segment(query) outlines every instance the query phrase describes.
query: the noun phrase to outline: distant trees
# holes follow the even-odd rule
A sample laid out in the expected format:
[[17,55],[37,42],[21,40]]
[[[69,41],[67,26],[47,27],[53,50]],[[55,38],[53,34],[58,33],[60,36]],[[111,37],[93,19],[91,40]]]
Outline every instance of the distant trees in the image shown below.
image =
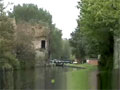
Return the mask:
[[53,25],[53,29],[51,31],[50,37],[51,35],[50,40],[50,59],[60,59],[64,60],[65,58],[65,60],[70,59],[71,55],[71,48],[69,44],[69,40],[65,39],[62,38],[62,31],[57,28],[54,26]]
[[[80,15],[78,21],[78,30],[77,30],[73,33],[78,34],[82,34],[83,38],[85,38],[86,42],[86,43],[83,44],[83,49],[85,49],[85,53],[86,53],[88,57],[93,52],[96,57],[99,53],[101,55],[100,62],[99,64],[100,68],[109,70],[112,69],[113,63],[113,55],[114,41],[114,37],[115,33],[119,31],[119,17],[120,11],[119,13],[120,7],[119,5],[120,1],[118,0],[106,0],[108,1],[102,0],[81,0],[78,4],[78,9],[80,9]],[[73,34],[72,37],[72,42],[80,42],[79,46],[81,46],[82,41],[83,41],[80,35],[76,36],[75,40],[73,40],[74,36]],[[79,40],[77,39],[78,37],[80,38]],[[75,48],[77,49],[76,46]],[[80,49],[79,51],[81,51]],[[80,52],[79,54],[81,54]],[[87,52],[88,51],[90,52]]]
[[80,33],[79,29],[76,29],[76,31],[71,33],[72,38],[70,40],[70,44],[73,48],[72,49],[73,56],[74,54],[79,63],[82,63],[85,58],[86,54],[85,47],[86,47],[85,43],[86,45],[86,41],[83,36],[82,33]]
[[22,5],[18,5],[14,6],[13,12],[9,12],[9,16],[11,17],[15,17],[15,18],[17,22],[22,21],[31,22],[32,23],[36,23],[43,22],[49,25],[53,24],[52,23],[52,17],[48,11],[41,9],[43,8],[38,8],[37,5],[31,4],[24,4]]
[[51,31],[50,44],[50,58],[53,59],[60,59],[62,55],[62,34],[61,30],[58,29],[54,27]]
[[71,47],[69,43],[69,40],[67,39],[63,39],[62,42],[62,57],[60,57],[64,60],[68,60],[71,59]]

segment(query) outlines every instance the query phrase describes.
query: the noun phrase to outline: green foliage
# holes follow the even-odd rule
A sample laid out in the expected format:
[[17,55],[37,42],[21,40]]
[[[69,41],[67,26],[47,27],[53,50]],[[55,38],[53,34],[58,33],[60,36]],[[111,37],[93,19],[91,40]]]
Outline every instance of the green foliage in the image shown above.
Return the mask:
[[85,46],[86,42],[85,39],[82,34],[81,34],[79,29],[76,29],[76,31],[72,33],[71,34],[72,38],[70,39],[70,43],[73,48],[72,49],[73,54],[74,54],[78,61],[79,62],[81,62],[82,64],[82,62],[85,58],[86,53],[85,52]]
[[21,68],[25,68],[34,67],[35,63],[35,51],[32,43],[33,37],[27,33],[27,32],[23,30],[19,27],[18,27],[16,32],[16,36],[15,47],[16,57],[20,62]]
[[6,16],[0,16],[0,67],[3,68],[1,67],[6,67],[7,69],[7,66],[12,67],[15,69],[17,69],[19,65],[19,63],[15,56],[14,49],[13,50],[14,46],[14,28],[10,21],[9,20]]
[[61,30],[58,29],[54,27],[54,30],[53,28],[51,32],[50,43],[50,58],[53,59],[61,59],[62,53],[62,34]]
[[68,59],[69,61],[71,54],[71,48],[69,42],[69,40],[65,39],[63,39],[62,44],[62,57],[61,57],[64,61],[64,59],[67,60]]
[[0,0],[0,16],[6,15],[5,14],[4,10],[5,8],[3,2],[2,1],[4,0]]
[[[15,55],[9,52],[6,52],[5,54],[0,56],[1,60],[0,60],[0,68],[7,68],[7,69],[10,69],[13,68],[13,69],[19,69],[20,67],[19,67],[20,64],[19,64],[19,61],[16,59]],[[6,66],[6,65],[8,65]],[[8,66],[8,67],[7,67]],[[11,67],[11,68],[10,68]]]
[[15,18],[18,23],[20,21],[33,22],[31,23],[35,22],[39,23],[40,22],[45,22],[49,24],[47,25],[51,25],[52,23],[52,17],[48,11],[41,9],[43,8],[38,8],[37,5],[31,4],[22,4],[24,5],[20,5],[14,6],[13,12],[9,12],[9,16],[11,17],[15,17]]
[[14,28],[12,24],[9,20],[7,16],[5,16],[4,12],[5,14],[4,9],[5,9],[3,3],[2,4],[1,0],[0,1],[0,68],[12,69],[11,68],[17,69],[19,65],[19,63],[15,56],[13,48],[14,46]]
[[71,53],[71,48],[69,42],[70,41],[66,39],[62,39],[62,34],[61,30],[60,30],[56,28],[55,28],[54,29],[53,28],[51,32],[50,36],[51,34],[50,43],[50,58],[53,59],[60,59],[65,60],[70,59]]
[[70,59],[71,53],[71,48],[69,42],[70,41],[66,39],[62,39],[62,34],[61,30],[60,30],[56,28],[55,28],[54,29],[53,28],[51,32],[50,36],[51,34],[50,43],[50,58],[53,59],[60,59],[65,60]]
[[[117,35],[119,31],[119,23],[120,5],[120,1],[118,0],[81,0],[78,4],[78,9],[80,9],[80,15],[78,21],[78,30],[74,31],[75,35],[72,35],[72,46],[79,51],[82,51],[81,49],[79,50],[78,49],[75,45],[76,43],[74,42],[81,42],[77,44],[80,47],[84,50],[86,55],[84,56],[91,56],[90,54],[92,54],[92,56],[96,56],[99,54],[101,55],[100,61],[99,65],[101,69],[104,69],[111,70],[113,66],[113,55],[114,39],[114,35]],[[83,48],[81,44],[83,42],[81,41],[80,40],[83,38],[85,39],[86,43],[83,43]],[[81,35],[79,34],[82,34],[82,38],[81,38]],[[78,53],[81,54],[81,52]],[[77,35],[78,33],[78,37]],[[74,38],[75,36],[75,40]],[[78,38],[80,39],[77,39]]]

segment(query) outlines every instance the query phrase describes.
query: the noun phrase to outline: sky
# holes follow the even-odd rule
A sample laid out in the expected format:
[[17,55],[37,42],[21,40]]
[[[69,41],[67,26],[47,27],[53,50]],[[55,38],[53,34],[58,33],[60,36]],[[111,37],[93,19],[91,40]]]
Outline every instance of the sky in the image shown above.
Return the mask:
[[[24,3],[30,3],[37,4],[39,8],[43,8],[50,12],[50,13],[52,16],[53,23],[57,26],[56,27],[60,29],[61,31],[62,29],[63,38],[68,38],[69,40],[70,36],[70,32],[71,34],[75,29],[77,26],[77,24],[76,19],[77,19],[79,14],[79,10],[76,8],[77,4],[77,2],[80,0],[4,0],[4,2],[5,6],[8,2],[10,2],[14,3],[14,5],[20,4],[22,5]],[[12,8],[10,9],[12,9],[13,5],[9,6],[8,9]]]

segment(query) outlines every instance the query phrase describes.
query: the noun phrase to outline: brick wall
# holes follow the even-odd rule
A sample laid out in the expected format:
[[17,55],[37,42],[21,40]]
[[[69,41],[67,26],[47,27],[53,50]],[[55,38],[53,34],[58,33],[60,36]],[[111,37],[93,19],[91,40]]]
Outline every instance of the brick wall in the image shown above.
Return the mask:
[[94,65],[98,65],[98,60],[87,60],[87,63],[90,64]]

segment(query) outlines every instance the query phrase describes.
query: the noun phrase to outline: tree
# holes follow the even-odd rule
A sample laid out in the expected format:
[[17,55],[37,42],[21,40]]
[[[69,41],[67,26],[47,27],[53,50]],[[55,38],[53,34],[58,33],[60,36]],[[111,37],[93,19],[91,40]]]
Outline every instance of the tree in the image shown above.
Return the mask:
[[15,17],[15,18],[18,24],[19,21],[24,21],[33,23],[37,23],[42,22],[46,23],[50,26],[52,23],[52,17],[48,11],[41,9],[43,8],[38,8],[37,5],[31,4],[22,4],[24,5],[20,5],[14,6],[13,12],[9,12],[9,16],[11,17]]
[[62,53],[62,34],[61,30],[58,29],[54,27],[54,30],[53,28],[51,32],[50,43],[50,58],[53,59],[61,59]]
[[71,33],[71,37],[72,37],[70,40],[70,44],[73,48],[72,47],[72,51],[79,63],[82,63],[85,58],[85,39],[83,39],[82,32],[81,34],[79,29],[76,29],[75,32]]
[[[114,37],[115,33],[119,31],[119,17],[120,11],[119,13],[120,7],[120,1],[118,0],[106,0],[108,1],[102,0],[80,0],[82,1],[78,3],[78,9],[80,9],[80,14],[78,22],[78,27],[80,31],[77,33],[83,33],[85,38],[87,38],[87,43],[88,43],[91,48],[92,46],[94,52],[101,55],[101,57],[99,65],[101,69],[104,69],[111,70],[113,66],[113,53],[114,41]],[[95,44],[92,44],[91,41],[94,41]],[[96,46],[95,48],[93,47],[94,45]],[[89,48],[88,49],[91,51]]]
[[4,9],[3,6],[4,6],[1,2],[0,0],[0,68],[9,68],[7,69],[11,68],[15,68],[14,69],[18,67],[19,63],[15,56],[14,49],[14,29],[13,24],[12,24],[7,16],[4,16],[6,15],[2,13],[4,13]]
[[1,2],[4,0],[0,0],[0,17],[2,14],[3,16],[5,12],[4,11],[5,8],[3,3]]
[[69,60],[71,56],[71,48],[69,42],[69,40],[65,39],[63,39],[62,42],[62,57],[60,57],[64,60]]

